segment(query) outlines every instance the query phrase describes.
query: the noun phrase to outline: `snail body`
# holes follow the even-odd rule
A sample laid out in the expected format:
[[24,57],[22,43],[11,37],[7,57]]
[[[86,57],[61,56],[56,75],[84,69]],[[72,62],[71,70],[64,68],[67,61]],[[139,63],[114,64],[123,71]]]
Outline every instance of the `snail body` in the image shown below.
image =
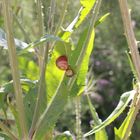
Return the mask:
[[68,60],[66,56],[64,55],[59,56],[56,60],[56,65],[60,70],[64,70],[67,77],[72,77],[74,74],[74,72],[68,63]]

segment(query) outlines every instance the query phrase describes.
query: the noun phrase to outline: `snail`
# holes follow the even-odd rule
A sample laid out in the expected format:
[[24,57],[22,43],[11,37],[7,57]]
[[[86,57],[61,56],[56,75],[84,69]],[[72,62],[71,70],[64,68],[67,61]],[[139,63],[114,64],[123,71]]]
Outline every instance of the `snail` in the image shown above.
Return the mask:
[[63,70],[67,70],[68,68],[68,60],[66,56],[65,55],[61,55],[63,56],[58,57],[56,61],[56,65],[59,69]]
[[74,71],[72,70],[70,66],[69,66],[67,70],[66,71],[66,76],[68,77],[72,77],[74,75]]
[[56,60],[56,65],[60,70],[64,70],[67,77],[72,77],[74,74],[74,72],[68,63],[68,60],[66,56],[64,55],[59,56]]

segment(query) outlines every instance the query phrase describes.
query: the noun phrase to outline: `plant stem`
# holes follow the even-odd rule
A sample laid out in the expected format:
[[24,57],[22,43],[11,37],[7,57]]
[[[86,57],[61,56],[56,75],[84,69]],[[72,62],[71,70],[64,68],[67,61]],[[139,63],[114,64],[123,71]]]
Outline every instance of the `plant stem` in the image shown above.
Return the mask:
[[37,14],[38,20],[38,24],[39,30],[38,34],[40,34],[37,36],[41,37],[42,36],[44,32],[44,28],[43,17],[42,4],[41,0],[37,0],[37,6],[38,16]]
[[[29,134],[31,138],[32,138],[35,131],[36,124],[38,120],[39,116],[40,118],[41,110],[40,112],[42,103],[44,101],[48,102],[46,101],[48,100],[44,100],[47,95],[45,94],[46,92],[46,85],[45,76],[47,65],[46,65],[48,61],[48,54],[50,46],[50,45],[51,44],[47,43],[43,51],[44,51],[43,54],[42,60],[40,68],[41,72],[40,70],[40,76],[38,89],[38,93],[36,105],[34,114],[32,124],[30,131],[30,134]],[[54,13],[55,1],[53,0],[51,0],[51,4],[50,9],[48,22],[47,27],[48,25],[48,32],[51,33],[52,33],[53,21],[53,16],[52,16]],[[52,12],[51,8],[52,10],[53,8],[53,14]],[[40,18],[40,20],[42,19],[44,18]],[[42,113],[44,111],[43,109]],[[46,18],[46,15],[45,16]]]
[[62,25],[64,21],[66,14],[66,12],[68,4],[68,0],[65,0],[64,3],[63,8],[61,12],[61,17],[59,21],[54,34],[57,35],[60,29],[60,28]]
[[51,0],[50,5],[49,15],[48,20],[48,32],[49,34],[53,33],[54,19],[55,10],[56,0]]
[[[41,0],[37,0],[37,12],[38,10],[37,14],[38,12],[37,16],[38,22],[38,26],[39,30],[38,35],[39,38],[43,36],[44,32],[44,26],[43,19],[42,4]],[[41,47],[40,45],[39,50],[39,55],[38,53],[39,57],[38,55],[39,61],[39,62],[40,71],[42,66],[40,66],[44,64],[42,64],[43,60],[42,61],[43,57],[44,47]]]
[[76,96],[75,104],[76,118],[76,140],[82,140],[82,136],[81,125],[81,107],[80,96],[78,96],[77,98]]
[[89,96],[88,97],[88,93],[86,96],[87,96],[88,103],[91,113],[93,119],[95,124],[95,126],[97,126],[101,124],[101,121],[99,121],[99,117],[97,113],[96,114],[96,109],[95,108],[92,104]]
[[23,27],[14,13],[13,12],[13,16],[15,21],[19,27],[23,34],[25,39],[27,42],[27,43],[31,43],[31,39],[29,37],[29,35],[28,35]]
[[4,19],[6,34],[8,45],[8,50],[10,63],[12,74],[14,87],[15,91],[16,101],[16,105],[18,112],[18,116],[19,122],[21,129],[22,134],[22,138],[25,140],[25,139],[28,140],[27,125],[26,127],[25,114],[24,107],[22,94],[22,90],[20,82],[20,77],[19,73],[17,57],[16,53],[16,49],[14,41],[13,33],[12,28],[12,17],[13,19],[12,15],[10,11],[10,7],[9,0],[4,0],[2,1],[3,3]]
[[0,128],[8,135],[11,140],[18,140],[18,138],[11,132],[7,126],[5,126],[1,121],[0,123]]
[[132,24],[131,19],[130,11],[128,7],[127,0],[119,0],[120,8],[123,22],[124,26],[125,33],[126,37],[129,47],[129,48],[131,52],[132,60],[134,64],[136,71],[139,82],[140,80],[140,58],[137,45],[136,39],[134,33]]
[[[43,105],[47,106],[45,105],[46,103],[44,102],[47,102],[45,96],[46,98],[46,93],[45,95],[46,90],[45,85],[46,85],[45,78],[46,66],[48,55],[48,46],[44,47],[40,46],[39,50],[39,54],[38,55],[39,61],[40,75],[38,89],[38,93],[35,109],[33,117],[33,119],[29,134],[29,136],[31,139],[33,135],[35,130],[35,127],[42,110],[41,107],[42,109],[41,105]],[[37,15],[38,19],[39,33],[39,37],[41,37],[43,35],[44,29],[43,19],[42,4],[41,0],[37,0],[37,5],[38,17]],[[43,104],[42,103],[43,101]]]
[[41,108],[41,106],[43,103],[46,96],[45,93],[45,88],[46,90],[45,85],[45,78],[46,66],[46,62],[48,58],[48,47],[46,46],[45,48],[43,60],[41,61],[43,61],[41,67],[40,78],[38,88],[38,93],[36,105],[34,114],[31,128],[30,130],[30,134],[29,134],[31,138],[33,136],[35,129],[35,127],[39,117],[40,117],[41,111],[39,110],[43,110]]
[[[119,0],[120,8],[123,22],[124,26],[125,32],[126,37],[130,51],[131,51],[132,61],[134,65],[136,71],[138,83],[140,81],[140,58],[138,50],[138,48],[132,25],[130,12],[128,7],[127,0]],[[126,132],[124,136],[123,140],[127,140],[129,136],[135,120],[137,115],[140,108],[140,85],[138,84],[138,86],[136,90],[137,90],[138,94],[135,94],[134,101],[133,99],[132,105],[135,105],[130,108],[130,112],[133,108],[134,110],[134,111],[131,118],[129,125],[127,128]]]
[[133,111],[131,112],[133,112],[131,119],[127,128],[126,127],[126,131],[123,138],[121,139],[123,140],[127,140],[129,138],[131,131],[132,128],[134,124],[135,120],[140,108],[140,96],[139,93],[140,93],[139,86],[137,90],[136,88],[137,92],[136,95],[138,95],[139,97],[137,97],[139,98],[135,97],[133,98],[138,98],[136,100],[133,100],[133,101],[130,108],[129,112]]

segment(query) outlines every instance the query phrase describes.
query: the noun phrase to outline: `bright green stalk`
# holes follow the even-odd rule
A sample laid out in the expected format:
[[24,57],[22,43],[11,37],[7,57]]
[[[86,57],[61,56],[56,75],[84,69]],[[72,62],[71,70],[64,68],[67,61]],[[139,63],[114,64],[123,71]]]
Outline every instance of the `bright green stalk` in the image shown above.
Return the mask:
[[27,125],[26,127],[25,114],[24,107],[22,94],[22,90],[20,82],[20,77],[19,73],[17,57],[16,53],[16,49],[14,41],[13,33],[12,28],[12,16],[10,11],[10,7],[9,0],[3,0],[2,3],[3,1],[3,5],[4,19],[5,27],[7,38],[8,46],[8,50],[10,63],[12,74],[14,87],[15,91],[16,101],[16,105],[18,112],[18,116],[19,122],[21,129],[22,134],[22,138],[25,140],[25,139],[28,140]]

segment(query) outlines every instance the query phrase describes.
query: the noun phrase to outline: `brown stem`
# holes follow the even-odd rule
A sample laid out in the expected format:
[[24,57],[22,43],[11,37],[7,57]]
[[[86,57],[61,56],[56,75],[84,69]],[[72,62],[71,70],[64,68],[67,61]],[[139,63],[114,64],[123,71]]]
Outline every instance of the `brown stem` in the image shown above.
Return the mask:
[[136,39],[134,33],[132,24],[131,19],[130,11],[128,7],[127,0],[119,0],[121,12],[123,22],[125,31],[126,38],[129,46],[129,48],[131,52],[132,60],[134,64],[136,71],[139,82],[140,80],[140,58],[137,45]]
[[[120,8],[123,22],[125,31],[126,38],[129,46],[130,52],[131,50],[132,61],[134,65],[136,71],[138,83],[140,80],[140,58],[138,50],[138,48],[136,40],[134,33],[132,24],[131,19],[130,11],[128,7],[127,0],[119,0]],[[140,108],[140,89],[139,91],[140,86],[138,85],[137,89],[136,89],[138,93],[139,94],[135,94],[134,101],[133,99],[132,105],[130,109],[130,111],[133,111],[133,113],[129,124],[126,130],[126,134],[125,132],[123,139],[122,137],[122,140],[127,140],[129,136],[135,120],[137,115]]]

